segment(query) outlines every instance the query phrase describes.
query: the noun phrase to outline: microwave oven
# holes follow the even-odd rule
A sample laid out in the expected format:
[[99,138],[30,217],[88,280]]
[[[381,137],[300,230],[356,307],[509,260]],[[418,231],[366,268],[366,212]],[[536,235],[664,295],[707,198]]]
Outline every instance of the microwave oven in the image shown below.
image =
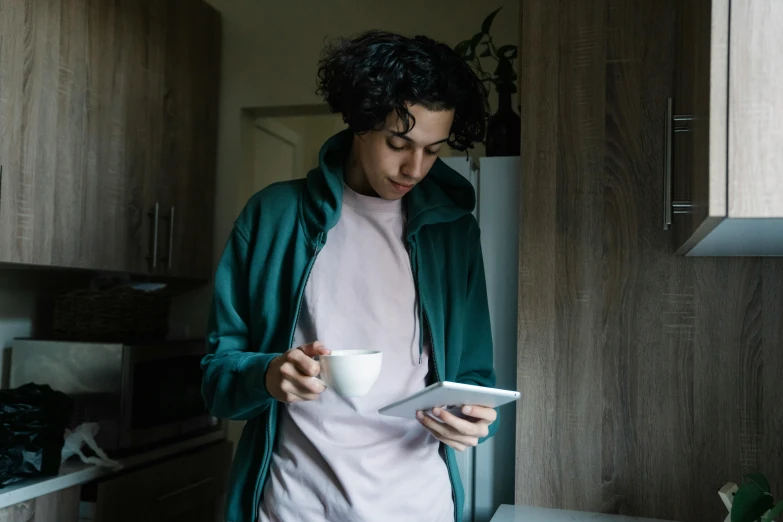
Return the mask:
[[71,429],[84,422],[97,422],[100,428],[95,441],[109,455],[117,456],[212,431],[223,429],[222,423],[208,412],[201,394],[202,372],[200,362],[205,353],[205,342],[194,340],[129,345],[123,344],[19,339],[12,341],[10,384],[12,388],[28,383],[44,384],[73,398]]

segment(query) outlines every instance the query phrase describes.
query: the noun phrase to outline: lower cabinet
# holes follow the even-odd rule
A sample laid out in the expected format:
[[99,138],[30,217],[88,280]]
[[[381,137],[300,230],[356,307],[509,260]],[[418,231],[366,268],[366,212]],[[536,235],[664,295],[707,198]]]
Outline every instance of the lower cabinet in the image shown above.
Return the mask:
[[232,458],[232,444],[224,441],[184,454],[86,486],[82,498],[82,521],[105,522],[214,522],[221,520],[227,480]]

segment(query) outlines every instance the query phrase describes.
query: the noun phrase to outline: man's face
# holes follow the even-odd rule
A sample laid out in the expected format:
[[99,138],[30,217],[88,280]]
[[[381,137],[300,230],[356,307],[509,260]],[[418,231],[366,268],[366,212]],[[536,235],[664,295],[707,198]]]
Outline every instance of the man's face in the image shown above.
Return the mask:
[[360,192],[390,200],[400,199],[427,175],[434,163],[441,147],[447,146],[444,142],[448,139],[454,117],[454,110],[431,111],[419,105],[410,105],[409,110],[415,119],[415,124],[408,134],[402,134],[403,126],[395,112],[389,113],[384,130],[354,136],[353,159],[359,171],[364,172],[366,180],[356,180],[359,184]]

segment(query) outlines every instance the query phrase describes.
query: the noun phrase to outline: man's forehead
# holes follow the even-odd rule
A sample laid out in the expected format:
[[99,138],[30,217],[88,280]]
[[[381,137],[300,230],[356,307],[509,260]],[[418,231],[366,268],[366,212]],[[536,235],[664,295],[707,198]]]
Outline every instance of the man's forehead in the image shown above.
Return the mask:
[[444,142],[448,140],[448,136],[443,136],[441,132],[436,131],[428,132],[424,130],[417,133],[415,126],[410,132],[406,133],[399,130],[391,129],[387,129],[390,135],[395,136],[419,146],[429,146]]

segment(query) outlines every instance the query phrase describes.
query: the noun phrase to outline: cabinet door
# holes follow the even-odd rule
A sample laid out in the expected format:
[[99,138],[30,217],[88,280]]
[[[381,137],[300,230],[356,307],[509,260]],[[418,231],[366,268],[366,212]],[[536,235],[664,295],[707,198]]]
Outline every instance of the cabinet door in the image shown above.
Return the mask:
[[60,2],[52,0],[0,0],[0,163],[3,167],[0,182],[0,261],[18,263],[50,264],[52,260],[56,157],[57,151],[57,94],[59,74],[58,68],[60,43],[59,28]]
[[165,205],[162,236],[166,238],[162,257],[164,273],[174,276],[208,278],[211,272],[212,258],[212,231],[215,183],[215,165],[218,99],[220,39],[220,19],[216,11],[205,3],[185,0],[169,0],[168,4],[164,102],[162,166],[159,188],[159,200]]
[[87,78],[86,123],[83,144],[85,157],[86,178],[83,188],[84,196],[82,238],[84,248],[94,252],[90,257],[90,268],[121,270],[135,270],[144,258],[144,227],[147,222],[144,194],[145,178],[146,173],[137,156],[138,149],[133,146],[139,129],[133,126],[139,108],[135,90],[138,70],[133,68],[134,59],[142,55],[145,35],[143,28],[134,15],[137,6],[133,0],[87,2],[83,0],[76,3],[88,6]]
[[98,496],[96,508],[96,522],[135,522],[141,520],[148,522],[166,522],[185,519],[187,514],[208,512],[213,514],[217,505],[222,503],[232,456],[231,443],[222,442],[107,480],[98,485]]
[[[126,259],[129,271],[139,273],[160,273],[164,237],[162,237],[164,211],[158,190],[158,182],[166,176],[160,162],[162,147],[164,104],[164,79],[167,3],[157,0],[124,0],[121,4],[124,8],[122,27],[128,41],[127,61],[123,68],[127,83],[127,107],[125,124],[127,149],[126,154],[125,175],[131,188],[129,206],[130,212],[129,221],[131,233],[130,246]],[[156,202],[159,207],[156,220]]]
[[222,501],[214,500],[193,508],[187,512],[167,520],[164,522],[217,522],[223,520],[223,505]]
[[728,190],[729,194],[728,213],[731,218],[778,218],[777,222],[769,221],[778,233],[771,233],[768,238],[780,245],[783,237],[783,176],[783,1],[778,0],[731,1],[731,30],[729,87],[730,95],[729,115]]
[[679,31],[675,80],[674,116],[691,116],[691,121],[681,123],[686,132],[676,132],[676,122],[669,122],[673,127],[673,200],[691,203],[687,213],[674,214],[673,224],[675,247],[680,253],[685,253],[698,243],[726,217],[726,182],[728,58],[728,36],[729,0],[681,0],[676,3]]
[[16,213],[11,206],[14,200],[11,190],[12,185],[15,189],[21,158],[21,116],[22,78],[21,73],[23,62],[15,57],[21,53],[24,43],[23,32],[17,29],[24,20],[25,4],[22,2],[14,2],[10,0],[0,0],[0,261],[11,261],[18,256],[15,243],[16,233]]
[[0,186],[0,261],[29,264],[74,267],[107,270],[135,270],[143,248],[142,209],[143,168],[134,169],[135,159],[128,148],[132,97],[128,63],[140,41],[144,42],[144,32],[132,24],[133,0],[111,1],[0,0],[1,48],[0,117],[3,121],[0,157],[4,169]]
[[0,0],[0,243],[0,262],[74,267],[207,278],[211,270],[212,232],[220,40],[219,14],[203,2],[143,0]]

